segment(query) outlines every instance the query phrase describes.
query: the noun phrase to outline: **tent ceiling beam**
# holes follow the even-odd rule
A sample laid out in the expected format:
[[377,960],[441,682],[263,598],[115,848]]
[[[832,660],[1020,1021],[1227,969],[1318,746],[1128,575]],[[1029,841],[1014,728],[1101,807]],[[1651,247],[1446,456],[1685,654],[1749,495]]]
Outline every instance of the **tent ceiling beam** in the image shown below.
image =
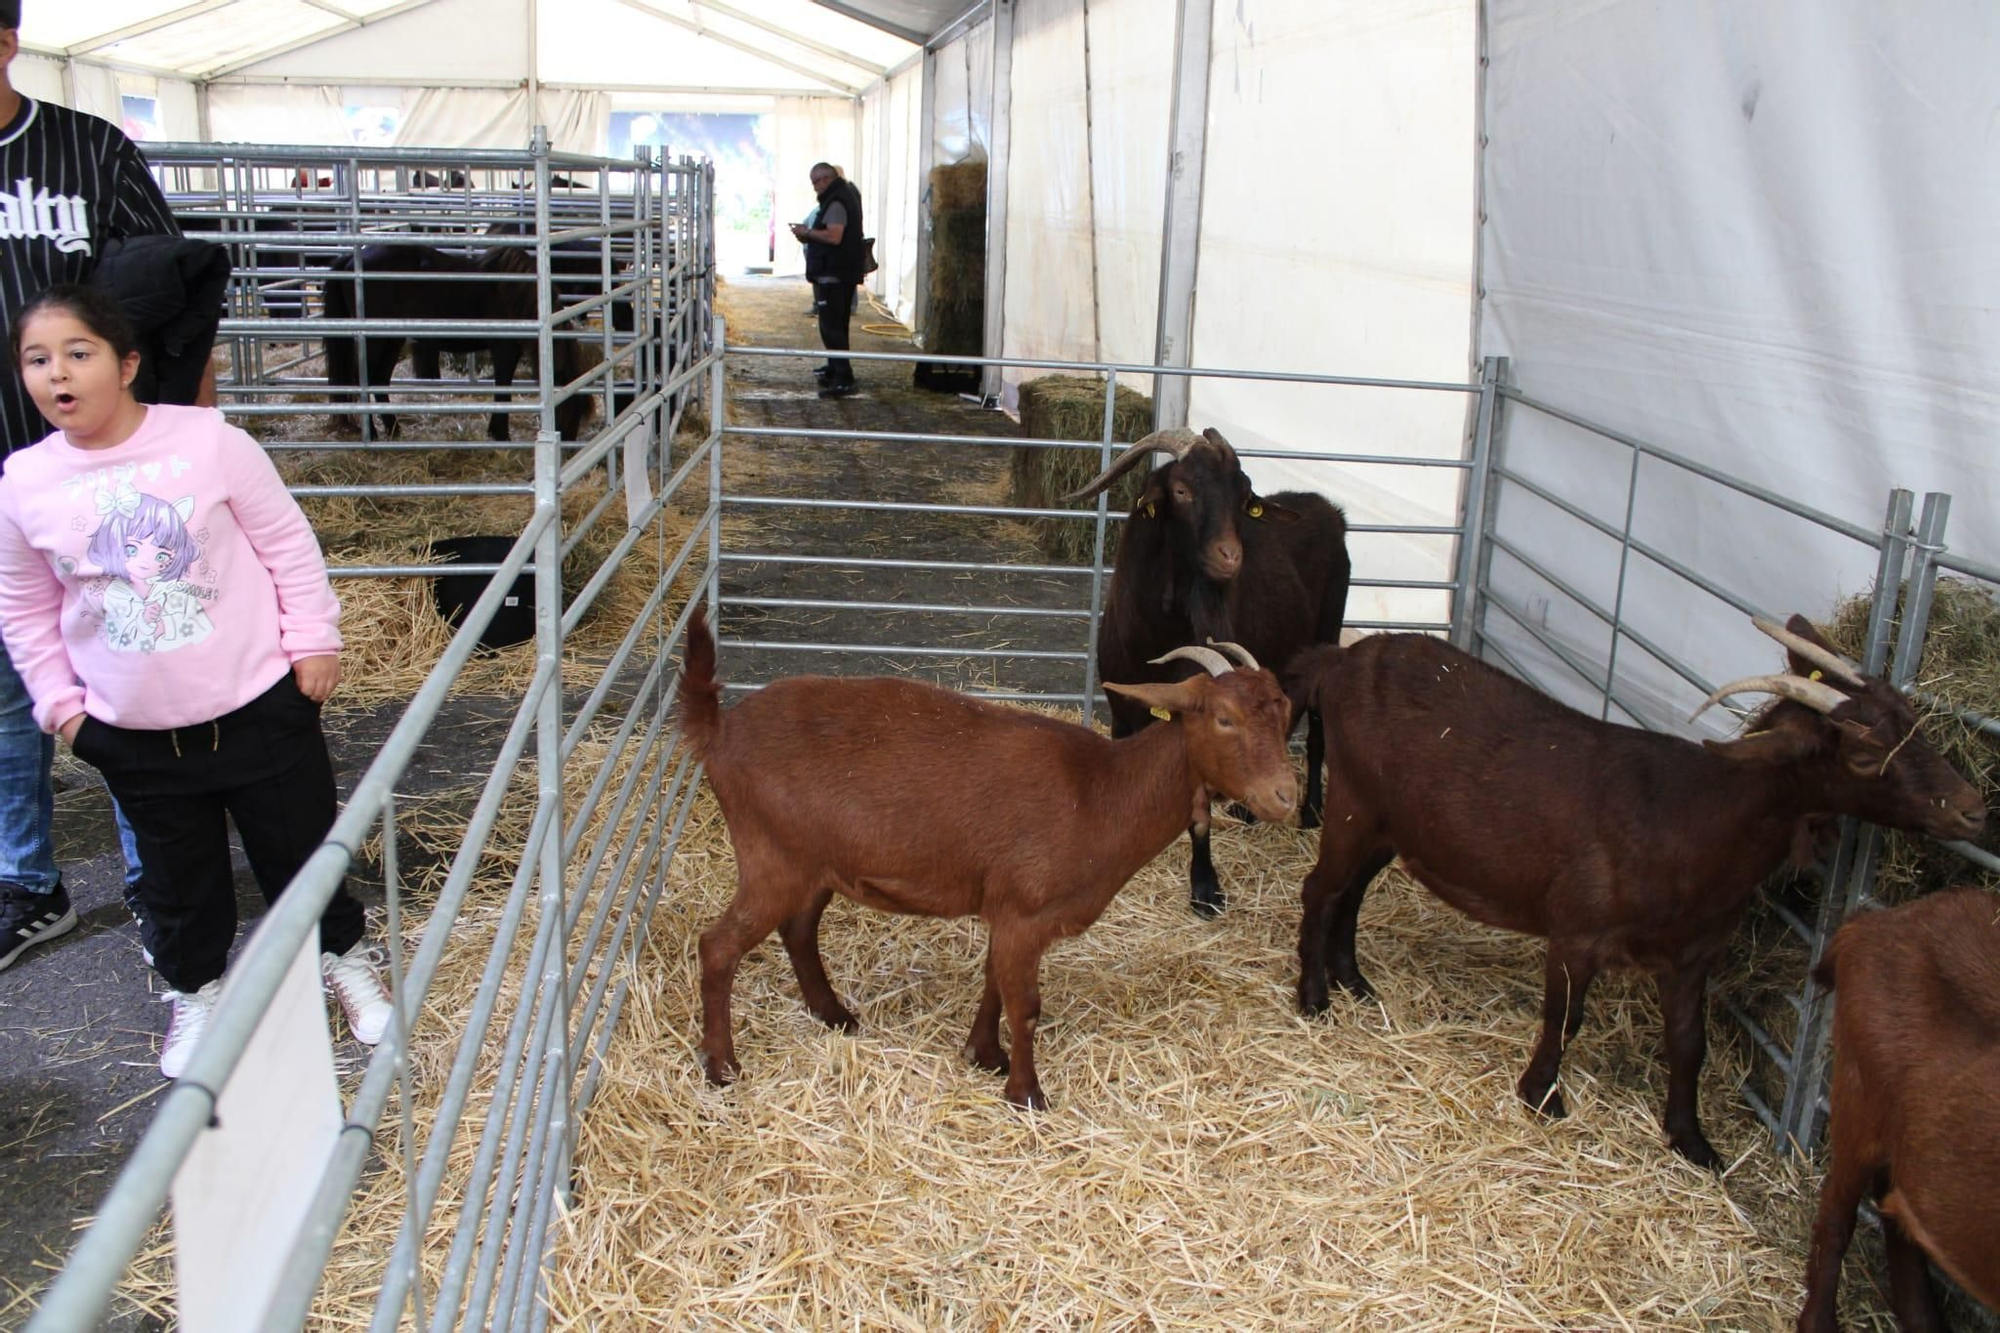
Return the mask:
[[289,40],[245,56],[204,72],[199,77],[208,80],[218,79],[270,59],[313,45],[339,33],[373,25],[431,4],[435,0],[406,0],[364,17],[344,19],[337,25],[319,30],[309,35]]
[[[192,76],[184,71],[122,59],[89,57],[80,59],[80,63],[158,78],[189,80]],[[21,53],[70,64],[75,59],[62,49],[23,43],[18,47]]]
[[65,48],[62,54],[71,57],[85,54],[133,37],[137,37],[234,3],[234,0],[196,0],[196,3],[187,4],[94,36]]
[[708,10],[780,37],[793,44],[826,56],[878,77],[884,73],[887,67],[845,52],[836,47],[789,32],[777,25],[717,0],[691,0],[697,10]]
[[838,0],[814,0],[822,7],[919,46],[925,45],[930,36],[877,17],[854,5],[843,3]]
[[306,5],[335,15],[349,22],[358,24],[363,20],[363,16],[331,3],[327,0],[300,0]]
[[926,43],[927,48],[933,50],[943,47],[959,37],[968,29],[990,16],[993,0],[978,0],[970,8],[940,29]]
[[669,24],[692,32],[701,37],[749,54],[767,62],[844,92],[851,96],[861,91],[858,86],[721,33],[658,8],[647,0],[619,0],[625,6]]

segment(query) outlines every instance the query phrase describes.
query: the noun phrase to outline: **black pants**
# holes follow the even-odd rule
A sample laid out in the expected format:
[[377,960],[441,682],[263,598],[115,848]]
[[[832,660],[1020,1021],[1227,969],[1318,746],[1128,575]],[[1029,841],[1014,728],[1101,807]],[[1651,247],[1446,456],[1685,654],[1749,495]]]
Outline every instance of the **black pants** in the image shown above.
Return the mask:
[[[257,699],[213,721],[166,731],[126,729],[87,717],[76,737],[75,752],[101,771],[134,830],[143,870],[135,890],[142,906],[142,934],[160,976],[177,991],[191,992],[223,975],[237,926],[236,900],[224,814],[233,820],[266,903],[274,901],[324,838],[334,819],[337,793],[320,721],[320,705],[303,696],[290,671]],[[321,951],[343,954],[364,935],[364,910],[341,884],[319,921]]]
[[[830,352],[843,352],[850,349],[849,328],[857,287],[854,283],[818,281],[814,284],[819,333],[824,347]],[[825,384],[854,384],[851,360],[830,356]]]

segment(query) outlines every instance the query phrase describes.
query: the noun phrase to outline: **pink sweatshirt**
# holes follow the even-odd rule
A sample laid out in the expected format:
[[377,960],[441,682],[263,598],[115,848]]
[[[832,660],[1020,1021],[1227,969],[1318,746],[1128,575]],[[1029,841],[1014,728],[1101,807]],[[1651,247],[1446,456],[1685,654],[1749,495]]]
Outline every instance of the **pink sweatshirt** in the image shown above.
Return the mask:
[[40,727],[52,732],[80,712],[119,727],[161,730],[210,721],[249,702],[276,683],[299,658],[339,651],[338,608],[315,535],[262,448],[213,409],[155,405],[131,439],[109,449],[77,450],[60,431],[7,457],[0,481],[0,626],[11,662],[28,687]]

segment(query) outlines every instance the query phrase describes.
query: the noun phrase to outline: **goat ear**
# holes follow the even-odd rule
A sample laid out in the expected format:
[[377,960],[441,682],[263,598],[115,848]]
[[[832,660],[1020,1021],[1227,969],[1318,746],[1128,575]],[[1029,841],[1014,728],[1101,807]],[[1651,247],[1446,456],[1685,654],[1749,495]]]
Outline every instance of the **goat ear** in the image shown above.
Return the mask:
[[1706,738],[1702,743],[1710,752],[1737,762],[1776,764],[1792,762],[1809,754],[1817,747],[1818,738],[1809,731],[1782,726],[1748,733],[1733,740],[1721,741]]
[[[1824,648],[1839,657],[1841,651],[1833,646],[1804,615],[1795,613],[1788,617],[1785,627],[1790,633]],[[1790,671],[1794,674],[1813,679],[1825,679],[1826,675],[1819,665],[1788,650],[1786,655]],[[1841,681],[1828,681],[1837,688],[1848,689]]]
[[1253,519],[1284,523],[1296,522],[1300,516],[1297,511],[1268,498],[1252,494],[1246,503],[1245,510],[1246,514]]
[[1206,693],[1208,676],[1196,676],[1183,681],[1129,685],[1107,682],[1103,685],[1106,690],[1146,705],[1150,708],[1176,714],[1199,710]]
[[1135,501],[1131,513],[1133,517],[1141,517],[1152,518],[1157,517],[1160,509],[1166,502],[1165,493],[1157,481],[1150,481]]

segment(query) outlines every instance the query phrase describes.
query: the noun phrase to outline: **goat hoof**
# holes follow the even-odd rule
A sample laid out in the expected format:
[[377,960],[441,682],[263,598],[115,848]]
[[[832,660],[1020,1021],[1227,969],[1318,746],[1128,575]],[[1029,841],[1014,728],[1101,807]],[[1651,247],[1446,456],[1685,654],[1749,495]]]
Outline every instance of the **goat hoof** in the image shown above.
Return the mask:
[[852,1013],[842,1009],[824,1013],[816,1013],[815,1016],[824,1026],[852,1036],[860,1031],[859,1021]]
[[1018,1091],[1010,1088],[1006,1094],[1006,1099],[1012,1104],[1026,1111],[1045,1111],[1050,1109],[1050,1102],[1038,1085]]
[[1670,1135],[1669,1144],[1672,1150],[1697,1167],[1710,1172],[1719,1172],[1724,1165],[1720,1156],[1698,1128],[1687,1132]]
[[968,1061],[976,1067],[991,1073],[1004,1075],[1010,1071],[1010,1061],[1004,1053],[997,1052],[983,1053],[974,1046],[969,1044],[964,1049],[964,1054]]
[[1372,1002],[1376,1000],[1376,995],[1371,986],[1359,972],[1355,971],[1351,976],[1335,976],[1335,983],[1338,987],[1356,1000]]
[[1226,898],[1221,889],[1217,888],[1207,892],[1195,891],[1190,897],[1190,908],[1196,915],[1206,919],[1214,919],[1223,914],[1226,906]]
[[1310,1017],[1323,1015],[1330,1006],[1330,998],[1326,990],[1322,987],[1310,989],[1302,985],[1298,992],[1298,1006],[1302,1015]]
[[1552,1085],[1538,1092],[1525,1085],[1517,1089],[1519,1095],[1527,1106],[1545,1119],[1558,1120],[1566,1118],[1568,1114],[1565,1102],[1559,1090]]
[[730,1085],[740,1077],[740,1067],[733,1057],[718,1058],[704,1051],[700,1059],[708,1084],[721,1088]]

